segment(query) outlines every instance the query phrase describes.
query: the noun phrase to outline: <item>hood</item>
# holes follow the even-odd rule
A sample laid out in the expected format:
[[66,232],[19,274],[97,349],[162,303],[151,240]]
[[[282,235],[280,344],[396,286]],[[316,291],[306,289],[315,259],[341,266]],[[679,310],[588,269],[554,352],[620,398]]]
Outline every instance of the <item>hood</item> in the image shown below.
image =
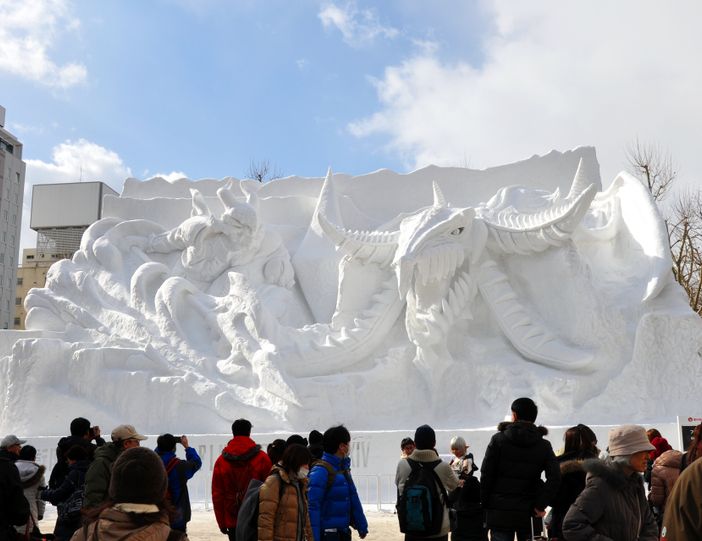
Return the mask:
[[96,448],[94,455],[94,459],[106,459],[109,461],[114,461],[119,455],[122,450],[121,447],[117,446],[114,442],[111,442]]
[[616,490],[622,491],[628,486],[634,485],[643,486],[643,480],[641,475],[635,472],[631,474],[627,475],[622,468],[610,460],[591,459],[583,462],[583,469],[588,473],[588,477],[596,477],[600,478]]
[[74,436],[70,435],[72,436],[67,436],[60,439],[57,446],[63,455],[73,446],[78,445],[84,448],[88,442],[83,438],[78,436]]
[[324,451],[322,459],[332,465],[337,470],[346,470],[350,469],[350,465],[351,461],[350,457],[340,458],[333,454],[328,453]]
[[584,460],[582,459],[571,459],[571,460],[560,461],[560,472],[562,476],[568,474],[579,472],[584,472],[583,464]]
[[222,457],[231,462],[248,461],[261,451],[261,447],[254,442],[250,437],[242,436],[236,436],[228,442],[227,446],[222,450]]
[[272,467],[272,472],[276,471],[283,481],[288,484],[292,484],[295,480],[304,487],[307,486],[308,478],[298,478],[292,479],[289,473],[285,471],[283,467],[277,464]]
[[46,469],[45,466],[36,464],[35,462],[22,460],[18,460],[14,463],[19,473],[20,479],[24,488],[31,486],[40,481]]
[[680,469],[681,464],[682,454],[680,451],[670,449],[661,454],[654,462],[654,466],[674,468],[675,469]]
[[437,453],[434,449],[415,449],[409,456],[408,458],[418,462],[434,462],[441,459]]
[[498,425],[498,431],[503,432],[506,437],[513,443],[518,446],[525,447],[530,447],[547,435],[548,431],[546,427],[528,422],[519,421],[513,422],[503,422]]

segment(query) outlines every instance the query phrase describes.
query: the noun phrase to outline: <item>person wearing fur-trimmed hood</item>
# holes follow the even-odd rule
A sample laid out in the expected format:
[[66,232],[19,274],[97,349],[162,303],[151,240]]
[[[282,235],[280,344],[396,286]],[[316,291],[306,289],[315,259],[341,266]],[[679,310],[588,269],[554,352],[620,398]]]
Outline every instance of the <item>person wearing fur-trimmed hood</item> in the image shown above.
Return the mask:
[[[516,532],[519,541],[529,539],[533,522],[536,531],[541,531],[541,519],[545,514],[545,510],[557,492],[560,482],[559,466],[550,443],[544,437],[548,432],[545,427],[534,425],[539,410],[533,400],[525,397],[516,399],[511,405],[512,421],[500,423],[486,450],[481,469],[481,500],[486,511],[486,521],[492,541],[513,541]],[[542,472],[545,472],[546,482],[541,481]]]
[[564,538],[568,541],[602,540],[609,539],[620,541],[658,541],[658,529],[655,519],[646,499],[641,473],[645,471],[649,452],[655,448],[647,439],[645,428],[635,425],[624,425],[610,430],[609,437],[609,457],[605,460],[594,459],[584,462],[583,467],[587,473],[586,486],[569,510],[565,517],[562,528]]

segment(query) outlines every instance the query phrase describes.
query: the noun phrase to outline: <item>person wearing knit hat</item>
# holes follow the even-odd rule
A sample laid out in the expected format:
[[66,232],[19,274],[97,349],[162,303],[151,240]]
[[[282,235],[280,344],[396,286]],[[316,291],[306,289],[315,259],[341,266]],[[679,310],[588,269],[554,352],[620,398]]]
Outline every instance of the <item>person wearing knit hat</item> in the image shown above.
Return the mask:
[[604,460],[595,459],[586,461],[583,466],[588,475],[585,488],[570,508],[564,519],[562,529],[565,539],[576,541],[597,538],[608,538],[620,541],[658,541],[658,527],[645,495],[642,477],[650,451],[656,449],[648,440],[645,428],[637,425],[623,425],[610,429],[608,442],[609,456]]
[[99,509],[88,513],[88,517],[94,519],[91,523],[76,532],[72,541],[85,541],[98,538],[102,541],[127,540],[131,538],[146,539],[150,541],[165,541],[169,539],[187,540],[187,536],[170,528],[166,499],[168,483],[166,472],[161,459],[156,453],[147,448],[135,447],[123,451],[113,464],[109,488],[109,500]]
[[[439,493],[450,493],[458,487],[459,479],[448,464],[440,459],[436,449],[436,437],[434,429],[426,424],[418,427],[415,432],[414,441],[416,448],[406,459],[399,460],[396,471],[396,482],[398,493],[398,506],[402,506],[405,488],[409,481],[411,486],[410,476],[414,470],[425,468],[431,468],[441,484],[437,489]],[[450,527],[448,504],[448,498],[442,500],[443,508],[443,516],[440,531],[428,538],[434,541],[448,541],[448,535]],[[403,529],[405,533],[405,541],[412,541],[419,538]],[[398,517],[401,518],[402,512],[398,508]]]

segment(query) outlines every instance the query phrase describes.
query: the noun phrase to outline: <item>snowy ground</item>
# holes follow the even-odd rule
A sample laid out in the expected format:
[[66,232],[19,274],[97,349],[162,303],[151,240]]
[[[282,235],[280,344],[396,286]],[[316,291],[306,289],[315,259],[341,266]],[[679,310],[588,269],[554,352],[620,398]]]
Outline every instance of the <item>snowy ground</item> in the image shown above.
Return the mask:
[[[404,536],[400,533],[396,515],[390,510],[379,511],[375,507],[366,510],[366,516],[369,522],[369,533],[365,540],[372,541],[400,541]],[[193,512],[193,516],[188,528],[189,539],[196,541],[226,541],[226,537],[220,533],[212,510],[198,509]],[[52,532],[55,520],[55,513],[49,513],[50,517],[40,522],[40,528],[42,532]],[[358,539],[358,535],[354,532],[353,539]]]

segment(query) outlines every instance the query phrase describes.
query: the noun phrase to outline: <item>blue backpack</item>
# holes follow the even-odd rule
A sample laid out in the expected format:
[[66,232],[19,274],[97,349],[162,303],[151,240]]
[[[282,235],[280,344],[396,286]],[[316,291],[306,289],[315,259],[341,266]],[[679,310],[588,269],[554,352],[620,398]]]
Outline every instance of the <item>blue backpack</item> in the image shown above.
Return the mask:
[[401,532],[414,537],[429,537],[438,535],[441,531],[443,523],[444,510],[448,505],[448,496],[442,482],[434,470],[442,461],[438,460],[431,462],[418,462],[411,459],[406,459],[411,468],[410,474],[404,485],[403,491],[398,500],[397,511]]

